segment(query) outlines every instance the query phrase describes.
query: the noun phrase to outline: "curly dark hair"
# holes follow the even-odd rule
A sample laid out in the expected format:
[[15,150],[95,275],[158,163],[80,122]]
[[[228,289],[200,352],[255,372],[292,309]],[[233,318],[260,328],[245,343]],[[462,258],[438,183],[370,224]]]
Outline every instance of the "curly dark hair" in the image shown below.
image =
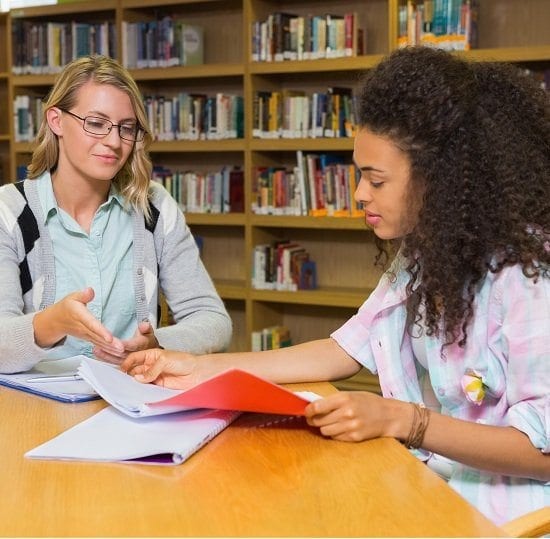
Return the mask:
[[360,127],[390,139],[406,152],[411,162],[411,192],[423,192],[418,221],[411,233],[402,239],[401,246],[409,275],[407,311],[410,326],[420,320],[419,305],[424,300],[427,335],[440,335],[447,345],[457,341],[460,346],[466,345],[468,325],[473,315],[475,294],[488,272],[498,273],[506,266],[521,264],[524,275],[535,280],[549,277],[550,241],[550,131],[548,94],[535,83],[534,79],[512,65],[487,62],[469,62],[453,54],[426,47],[411,47],[394,52],[365,75],[358,105],[358,122]]

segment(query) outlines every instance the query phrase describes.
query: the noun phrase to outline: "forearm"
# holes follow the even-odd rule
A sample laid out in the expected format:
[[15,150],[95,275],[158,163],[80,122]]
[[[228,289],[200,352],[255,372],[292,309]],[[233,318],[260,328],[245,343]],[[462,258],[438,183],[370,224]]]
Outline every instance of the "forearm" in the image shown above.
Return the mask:
[[182,319],[176,324],[169,326],[155,329],[155,335],[160,346],[166,349],[178,350],[196,354],[202,354],[216,352],[227,348],[230,342],[232,330],[231,320],[227,314],[223,312],[202,311]]
[[197,357],[197,363],[204,362],[203,368],[213,374],[229,368],[237,368],[248,371],[277,383],[310,382],[345,378],[357,373],[361,366],[345,352],[333,339],[327,338],[293,346],[274,350],[258,352],[215,354]]
[[30,313],[7,317],[5,316],[0,317],[0,372],[5,373],[10,373],[28,370],[41,360],[47,358],[47,350],[43,349],[36,345],[34,337],[33,319],[36,313]]
[[[480,424],[458,419],[432,412],[422,445],[423,449],[439,454],[474,468],[505,475],[526,477],[542,481],[550,481],[550,454],[544,454],[532,444],[528,436],[513,427],[501,427]],[[411,425],[412,405],[404,402],[393,401],[402,411],[394,415],[403,419],[394,423],[395,427],[394,436],[402,441],[407,439]]]

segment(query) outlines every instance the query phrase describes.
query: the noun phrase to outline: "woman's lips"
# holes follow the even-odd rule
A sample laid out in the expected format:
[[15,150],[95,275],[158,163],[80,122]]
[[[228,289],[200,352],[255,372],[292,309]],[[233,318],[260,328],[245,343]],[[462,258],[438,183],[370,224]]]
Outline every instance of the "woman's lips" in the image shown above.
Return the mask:
[[378,225],[379,224],[381,220],[381,216],[376,214],[368,213],[366,213],[366,220],[369,225],[374,226]]

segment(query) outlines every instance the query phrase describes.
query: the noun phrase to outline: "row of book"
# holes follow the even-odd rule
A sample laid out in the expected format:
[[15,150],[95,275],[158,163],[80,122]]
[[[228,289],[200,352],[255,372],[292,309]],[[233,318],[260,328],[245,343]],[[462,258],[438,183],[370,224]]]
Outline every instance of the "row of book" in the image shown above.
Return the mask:
[[100,54],[117,57],[115,24],[108,21],[97,23],[63,22],[41,22],[14,18],[12,26],[12,41],[13,45],[12,60],[12,70],[15,75],[32,74],[50,74],[60,72],[64,65],[74,59],[91,54]]
[[297,153],[297,163],[291,171],[283,167],[255,167],[253,174],[252,210],[255,214],[324,216],[347,217],[357,217],[363,214],[354,199],[354,194],[358,180],[356,165],[344,163],[341,156],[334,154],[304,154],[300,149]]
[[16,95],[13,101],[13,116],[14,136],[15,142],[30,142],[34,140],[37,134],[43,114],[43,103],[42,99],[34,96],[26,95]]
[[399,6],[398,17],[398,45],[402,47],[414,45],[425,45],[450,50],[470,50],[478,47],[478,30],[479,0],[407,0],[406,4]]
[[124,66],[128,68],[148,68],[199,65],[204,63],[204,27],[170,16],[166,16],[160,19],[146,22],[122,22],[122,61]]
[[293,90],[271,91],[255,91],[253,98],[253,137],[273,139],[280,138],[350,138],[354,136],[356,123],[354,114],[356,98],[353,93],[351,88],[339,87],[331,87],[325,92],[315,92],[308,96],[304,91]]
[[278,325],[268,327],[252,332],[251,337],[251,349],[253,352],[258,351],[262,351],[276,349],[291,346],[292,343],[289,329],[285,326]]
[[172,97],[162,96],[146,96],[144,100],[149,124],[155,140],[163,141],[178,140],[214,140],[244,138],[244,112],[243,97],[239,95],[232,95],[221,93],[211,96],[182,92]]
[[227,165],[216,171],[205,172],[193,171],[174,171],[166,167],[156,165],[153,169],[153,180],[161,183],[178,203],[184,212],[195,213],[231,213],[244,211],[244,171],[240,168]]
[[320,15],[307,15],[303,16],[285,12],[274,12],[268,16],[266,20],[259,20],[252,23],[252,61],[266,62],[290,60],[305,60],[364,55],[364,31],[358,27],[358,17],[356,13],[347,13],[343,15],[326,14]]
[[[180,93],[172,98],[161,96],[144,96],[144,103],[149,126],[155,140],[161,141],[182,140],[215,140],[244,138],[243,100],[242,96],[218,93],[214,96],[199,94]],[[29,142],[35,139],[42,118],[43,108],[42,98],[29,95],[18,95],[14,98],[13,105],[14,137],[16,142]]]
[[252,261],[252,285],[254,289],[287,291],[308,290],[317,289],[316,262],[310,259],[310,255],[304,247],[295,242],[287,240],[281,240],[266,244],[259,244],[254,247]]

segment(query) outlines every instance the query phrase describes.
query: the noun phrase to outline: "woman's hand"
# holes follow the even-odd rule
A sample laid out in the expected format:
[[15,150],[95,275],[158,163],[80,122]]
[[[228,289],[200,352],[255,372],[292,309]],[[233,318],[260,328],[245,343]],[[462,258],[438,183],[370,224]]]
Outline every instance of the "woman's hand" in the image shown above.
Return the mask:
[[111,363],[118,364],[132,352],[159,347],[153,328],[149,322],[140,322],[132,338],[120,341],[123,347],[122,350],[116,350],[113,354],[113,351],[99,346],[94,347],[93,354],[100,360]]
[[412,408],[410,404],[390,399],[386,399],[373,393],[360,391],[353,392],[339,392],[313,402],[306,407],[305,414],[309,425],[320,428],[321,433],[325,436],[342,441],[351,441],[356,442],[380,437],[389,436],[404,439],[412,422]]
[[94,299],[94,290],[89,287],[84,290],[73,292],[56,303],[37,313],[33,319],[33,324],[36,344],[41,347],[46,348],[53,346],[69,336],[84,340],[107,351],[112,354],[120,353],[124,348],[122,342],[111,334],[92,314],[88,309],[87,304]]
[[139,381],[145,383],[152,383],[172,389],[184,389],[191,387],[204,380],[207,376],[201,376],[196,372],[197,358],[191,354],[160,349],[157,348],[130,353],[120,366],[121,370],[133,376]]

